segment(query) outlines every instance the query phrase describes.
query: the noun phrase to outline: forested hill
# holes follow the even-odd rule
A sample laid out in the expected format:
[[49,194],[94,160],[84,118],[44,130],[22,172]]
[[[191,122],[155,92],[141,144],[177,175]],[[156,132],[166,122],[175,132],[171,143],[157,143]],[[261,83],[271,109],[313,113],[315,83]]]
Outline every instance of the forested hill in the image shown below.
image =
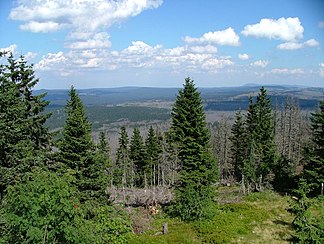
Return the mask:
[[[79,89],[78,91],[82,100],[86,106],[105,105],[113,105],[134,102],[157,101],[174,101],[179,88],[161,88],[139,87],[122,87],[120,88],[107,88]],[[260,87],[261,86],[254,85],[248,85],[236,87],[226,87],[204,88],[199,88],[207,110],[223,110],[232,111],[246,108],[248,103],[248,97],[256,95]],[[265,86],[269,94],[274,106],[278,101],[279,105],[288,95],[297,98],[302,109],[313,109],[317,106],[318,102],[323,96],[324,88],[303,87],[283,86]],[[60,107],[65,105],[68,98],[68,90],[35,90],[35,94],[47,93],[46,100],[50,101],[49,107]]]

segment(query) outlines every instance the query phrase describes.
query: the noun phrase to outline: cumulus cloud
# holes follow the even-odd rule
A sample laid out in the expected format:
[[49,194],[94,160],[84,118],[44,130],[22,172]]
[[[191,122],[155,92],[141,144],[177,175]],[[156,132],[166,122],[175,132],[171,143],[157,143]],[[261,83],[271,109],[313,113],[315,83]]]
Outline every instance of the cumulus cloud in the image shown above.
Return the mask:
[[78,41],[75,42],[67,46],[70,48],[73,49],[90,49],[103,48],[107,48],[111,47],[111,42],[107,39],[109,39],[109,37],[108,33],[104,32],[100,32],[93,35],[94,36],[86,40]]
[[294,50],[309,47],[315,47],[319,45],[319,42],[314,39],[309,39],[303,43],[293,42],[289,42],[283,43],[278,45],[277,48],[283,50]]
[[49,53],[43,57],[41,61],[35,65],[35,69],[40,70],[50,70],[52,66],[56,66],[55,65],[64,63],[68,60],[67,59],[61,51],[57,53]]
[[215,46],[209,45],[205,45],[207,46],[191,46],[190,45],[189,50],[195,53],[217,53],[217,48]]
[[243,35],[248,36],[252,36],[260,38],[278,39],[289,42],[294,42],[304,37],[303,36],[304,29],[298,17],[292,18],[283,18],[276,19],[261,19],[260,23],[245,26],[242,32]]
[[250,58],[248,54],[238,54],[238,58],[242,60],[248,60]]
[[37,53],[32,52],[28,52],[24,55],[26,60],[30,60],[36,57],[37,55]]
[[84,64],[80,64],[80,67],[87,68],[95,68],[100,66],[100,62],[103,60],[99,58],[92,58],[90,59],[85,63]]
[[319,45],[319,42],[314,39],[311,39],[305,42],[304,43],[305,46],[311,47],[315,47]]
[[142,41],[134,41],[130,46],[120,51],[111,51],[107,49],[72,49],[64,54],[62,52],[56,53],[50,53],[44,56],[43,59],[35,66],[39,70],[57,70],[62,74],[67,75],[74,71],[81,71],[82,68],[101,70],[113,70],[125,68],[137,68],[164,69],[174,71],[178,71],[203,72],[217,72],[217,70],[223,69],[234,64],[230,57],[216,57],[217,48],[211,45],[201,46],[184,46],[172,48],[164,48],[160,45],[152,46]]
[[269,61],[265,60],[260,60],[256,61],[250,64],[250,65],[254,67],[258,67],[265,68],[269,63]]
[[80,31],[87,31],[94,32],[103,28],[107,28],[116,22],[120,22],[130,17],[138,15],[145,10],[158,7],[162,4],[162,0],[121,0],[117,1],[109,0],[84,0],[80,1],[70,0],[46,0],[42,1],[36,0],[19,0],[16,7],[11,10],[9,17],[14,20],[18,20],[26,22],[20,26],[22,30],[37,32],[41,32],[56,31],[64,27],[68,27]]
[[63,25],[61,25],[58,23],[52,21],[44,22],[33,21],[29,21],[28,23],[21,25],[20,24],[20,29],[24,31],[28,31],[37,33],[38,32],[46,33],[49,32],[54,32],[59,30]]
[[202,68],[211,71],[216,71],[214,70],[225,68],[223,67],[235,64],[230,60],[226,59],[219,59],[213,58],[215,59],[209,59],[205,62],[202,64]]
[[233,28],[229,27],[229,28],[224,30],[212,32],[210,32],[203,34],[203,36],[197,38],[188,36],[187,35],[184,39],[185,42],[189,44],[192,43],[199,43],[223,45],[236,46],[240,45],[239,38],[239,37],[235,32]]
[[280,44],[276,47],[279,49],[286,50],[294,50],[299,49],[303,47],[303,44],[301,43],[291,42],[287,42],[285,43]]
[[5,53],[12,53],[14,54],[16,52],[17,46],[16,44],[13,44],[7,47],[1,48],[0,47],[0,52]]
[[151,55],[157,50],[162,47],[160,45],[154,46],[156,47],[151,47],[151,46],[142,41],[134,41],[136,42],[132,42],[132,45],[123,50],[122,53],[132,55],[141,55],[145,54],[147,55]]
[[303,74],[305,73],[304,70],[300,69],[301,68],[294,69],[290,69],[284,68],[280,69],[278,68],[274,68],[276,69],[272,69],[271,72],[271,73],[276,74]]
[[320,63],[319,66],[320,66],[320,70],[319,71],[320,77],[324,77],[324,63]]

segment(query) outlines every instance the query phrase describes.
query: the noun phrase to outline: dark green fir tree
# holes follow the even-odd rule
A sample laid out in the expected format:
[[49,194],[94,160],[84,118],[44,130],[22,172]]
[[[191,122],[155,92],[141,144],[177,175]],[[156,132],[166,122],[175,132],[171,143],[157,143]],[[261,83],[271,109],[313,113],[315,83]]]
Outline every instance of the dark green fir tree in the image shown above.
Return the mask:
[[292,235],[293,239],[293,243],[312,243],[317,244],[323,243],[324,239],[324,226],[323,222],[324,218],[320,215],[314,216],[310,209],[312,206],[313,201],[306,196],[310,193],[310,189],[305,179],[300,179],[298,189],[294,191],[294,198],[290,202],[290,207],[287,211],[294,215],[294,219],[292,223],[292,226],[295,231],[296,232]]
[[304,177],[309,185],[310,189],[310,195],[315,196],[321,194],[322,188],[322,184],[324,184],[324,101],[321,100],[319,108],[317,112],[312,114],[311,120],[312,143],[305,151],[306,164],[304,166]]
[[[39,80],[34,75],[33,66],[27,64],[22,56],[17,61],[11,53],[7,59],[7,63],[0,65],[0,158],[0,199],[9,184],[13,184],[20,179],[23,174],[30,172],[33,167],[43,166],[47,156],[47,153],[50,147],[51,135],[45,125],[46,120],[50,117],[50,114],[44,112],[45,108],[49,103],[43,100],[45,94],[38,95],[32,94],[32,88],[36,85]],[[1,57],[6,55],[0,52]]]
[[184,220],[193,220],[205,217],[207,208],[212,201],[213,195],[212,185],[215,181],[217,177],[217,169],[216,164],[211,155],[209,142],[210,140],[210,134],[206,126],[206,121],[203,103],[200,94],[194,84],[193,80],[186,77],[184,87],[179,92],[171,114],[172,122],[170,130],[170,135],[173,141],[178,146],[178,155],[180,162],[181,168],[179,173],[180,177],[176,190],[176,194],[174,208],[174,213]]
[[130,143],[130,153],[129,155],[132,162],[134,166],[135,174],[135,185],[139,187],[143,187],[143,186],[147,185],[145,174],[146,165],[145,150],[143,139],[138,128],[134,128],[132,137]]
[[158,181],[158,169],[159,157],[162,152],[162,149],[160,141],[154,130],[152,126],[150,126],[148,133],[148,135],[145,142],[146,152],[146,159],[145,174],[149,181],[148,183],[152,186],[153,185],[157,185]]
[[243,163],[246,157],[246,136],[245,123],[241,110],[236,113],[236,118],[231,130],[232,134],[230,138],[231,142],[231,156],[233,163],[234,172],[234,176],[237,181],[241,181],[243,172],[243,167],[244,167]]
[[108,182],[105,184],[101,184],[102,179],[98,179],[98,174],[102,176],[105,166],[100,161],[96,161],[95,154],[95,147],[91,135],[91,125],[88,120],[86,115],[84,106],[74,87],[72,86],[69,92],[69,100],[66,107],[67,118],[63,130],[63,138],[59,141],[58,146],[59,148],[58,159],[63,165],[63,170],[70,170],[72,175],[73,173],[76,178],[76,184],[81,194],[81,200],[94,199],[101,198],[105,191]]
[[260,91],[254,103],[251,97],[247,113],[246,124],[246,159],[244,162],[244,174],[246,177],[248,185],[251,190],[262,190],[264,185],[271,183],[270,175],[275,167],[277,158],[276,149],[274,138],[274,121],[270,99],[265,88],[261,87]]
[[116,156],[116,160],[114,168],[114,175],[113,182],[115,186],[120,187],[120,186],[124,187],[129,186],[133,184],[133,177],[130,159],[129,158],[129,141],[127,132],[125,127],[123,125],[120,130],[118,142],[119,142],[119,146],[117,150]]

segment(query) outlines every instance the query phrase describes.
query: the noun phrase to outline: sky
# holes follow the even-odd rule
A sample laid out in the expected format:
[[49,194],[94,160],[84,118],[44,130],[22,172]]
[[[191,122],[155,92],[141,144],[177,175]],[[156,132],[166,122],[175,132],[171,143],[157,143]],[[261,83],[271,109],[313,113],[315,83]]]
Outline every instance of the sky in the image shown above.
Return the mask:
[[186,77],[191,77],[199,87],[218,87],[239,86],[250,83],[265,85],[279,84],[324,87],[324,0],[101,0],[0,0],[0,51],[12,51],[16,57],[24,55],[27,61],[33,64],[36,75],[40,79],[36,89],[65,89],[73,85],[78,89],[132,86],[159,87],[181,87]]

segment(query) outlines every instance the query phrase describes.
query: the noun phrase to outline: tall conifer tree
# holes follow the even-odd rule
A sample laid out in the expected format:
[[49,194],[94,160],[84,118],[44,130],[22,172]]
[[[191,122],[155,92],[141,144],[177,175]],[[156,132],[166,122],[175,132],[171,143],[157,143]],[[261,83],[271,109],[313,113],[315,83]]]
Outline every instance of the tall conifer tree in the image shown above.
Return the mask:
[[152,126],[150,126],[148,133],[148,135],[145,142],[146,150],[146,163],[145,170],[147,178],[150,179],[150,185],[156,185],[158,182],[158,169],[159,155],[160,155],[162,151],[159,139],[156,134]]
[[82,200],[87,200],[91,198],[98,199],[103,197],[108,182],[101,184],[102,180],[100,177],[103,175],[104,167],[100,162],[95,160],[95,147],[91,135],[91,125],[87,118],[83,104],[74,87],[72,86],[69,92],[69,96],[70,98],[66,106],[67,117],[63,131],[63,137],[58,144],[59,150],[58,158],[61,163],[63,163],[65,169],[71,169],[76,178],[76,183],[78,188],[81,193]]
[[172,121],[170,132],[174,143],[176,143],[179,149],[179,157],[181,166],[180,173],[180,177],[176,191],[175,213],[185,220],[190,220],[202,218],[205,214],[205,209],[212,200],[212,185],[217,176],[216,165],[215,161],[212,159],[209,145],[210,135],[206,125],[205,113],[202,100],[200,94],[195,87],[193,80],[186,78],[183,89],[179,90],[176,101],[173,107],[171,115]]
[[91,126],[86,115],[84,106],[76,91],[74,87],[72,86],[69,92],[69,100],[65,108],[68,117],[67,118],[63,130],[63,137],[59,144],[60,154],[59,154],[61,162],[65,163],[68,167],[76,171],[80,171],[87,165],[87,161],[92,153],[94,149],[94,145],[91,136]]
[[129,141],[127,132],[125,127],[123,125],[120,130],[119,137],[119,141],[118,139],[119,145],[116,155],[116,159],[114,173],[114,183],[116,186],[120,186],[125,187],[132,184],[133,178],[131,174],[132,172],[131,165],[129,157]]
[[308,147],[305,154],[306,158],[306,163],[304,167],[304,176],[308,183],[310,187],[310,194],[314,196],[321,194],[321,184],[324,184],[324,101],[321,101],[319,108],[317,112],[312,114],[311,119],[312,144],[312,145]]
[[263,182],[269,182],[268,176],[274,168],[276,163],[276,150],[274,138],[274,121],[271,106],[271,102],[264,87],[261,87],[260,91],[254,103],[251,97],[247,113],[246,122],[246,159],[244,162],[243,172],[250,186],[256,190],[262,190]]
[[[38,95],[32,94],[32,88],[36,85],[39,80],[34,76],[33,65],[28,65],[22,56],[16,61],[11,53],[7,59],[7,64],[0,64],[0,158],[0,198],[8,184],[12,184],[19,179],[22,174],[29,172],[33,166],[39,166],[43,164],[46,156],[46,152],[50,145],[51,135],[45,125],[46,120],[50,117],[50,114],[44,112],[45,108],[49,103],[43,100],[45,94]],[[0,57],[6,54],[0,53]]]
[[232,144],[231,147],[231,155],[233,162],[234,173],[235,179],[239,181],[241,180],[244,166],[243,163],[245,159],[246,155],[246,136],[245,123],[241,110],[236,113],[236,118],[231,130],[232,131],[232,135],[230,138]]
[[142,187],[146,184],[145,179],[146,160],[145,155],[145,151],[143,139],[138,128],[134,128],[133,133],[130,144],[130,159],[131,159],[134,166],[135,172],[136,186],[141,187]]

